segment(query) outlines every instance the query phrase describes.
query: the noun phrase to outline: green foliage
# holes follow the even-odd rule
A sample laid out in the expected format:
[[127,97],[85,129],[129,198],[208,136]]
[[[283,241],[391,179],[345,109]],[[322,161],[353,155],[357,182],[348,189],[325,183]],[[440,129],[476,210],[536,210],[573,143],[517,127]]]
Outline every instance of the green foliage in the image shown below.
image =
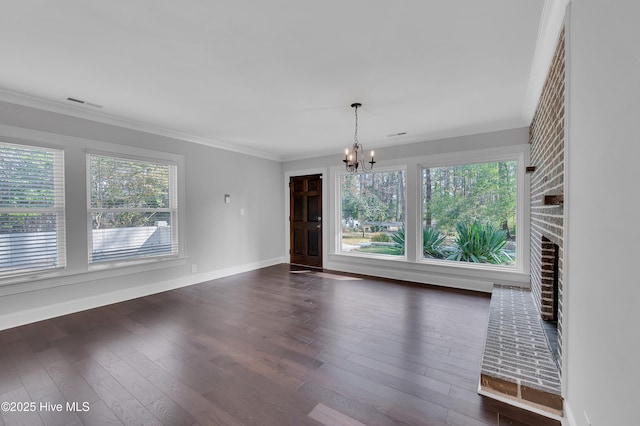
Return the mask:
[[435,258],[440,259],[445,257],[445,253],[441,247],[442,242],[444,241],[446,236],[440,232],[431,227],[423,228],[423,254],[427,257]]
[[476,221],[487,222],[507,230],[513,229],[515,225],[516,189],[516,161],[482,163],[430,168],[423,170],[424,198],[424,219],[429,227],[432,223],[437,223],[437,228],[447,234],[454,234],[458,222],[472,223]]
[[54,153],[40,149],[15,145],[1,144],[0,149],[0,179],[3,183],[2,187],[8,192],[0,193],[0,207],[12,208],[51,207],[55,205],[54,179],[55,157]]
[[489,223],[476,222],[470,223],[459,222],[456,226],[457,234],[455,250],[446,258],[450,260],[480,263],[502,264],[506,261],[511,261],[511,258],[504,250],[507,234],[506,230],[500,229]]
[[399,246],[404,247],[405,245],[405,228],[403,227],[398,230],[398,231],[391,235],[391,240]]
[[360,198],[354,192],[350,191],[346,191],[345,192],[343,188],[342,198],[342,202],[343,220],[349,220],[358,219],[361,208]]
[[[446,256],[440,247],[446,236],[432,228],[427,228],[423,230],[423,251],[426,256],[434,258],[443,258]],[[404,226],[395,233],[391,235],[391,239],[400,247],[405,247],[406,232]]]
[[96,229],[101,228],[143,226],[153,225],[157,220],[165,220],[153,212],[139,212],[124,211],[108,212],[108,209],[153,209],[169,207],[169,166],[147,162],[103,156],[90,156],[91,182],[91,208],[105,209],[105,211],[93,213],[93,219]]
[[44,149],[0,143],[0,208],[15,209],[0,213],[0,233],[43,232],[56,230],[58,214],[54,213],[47,213],[40,210],[54,207],[60,201],[56,199],[55,167],[58,161],[62,161],[54,153]]
[[391,238],[388,234],[382,233],[375,233],[370,238],[372,242],[391,242]]
[[[393,171],[391,172],[375,172],[343,176],[341,181],[342,209],[342,219],[346,221],[351,220],[357,220],[361,225],[365,222],[398,222],[404,220],[405,177],[403,171]],[[379,228],[372,227],[375,233]]]
[[[441,232],[431,228],[425,228],[422,232],[422,237],[423,251],[425,256],[437,259],[441,259],[445,257],[445,254],[440,246],[446,237]],[[397,232],[391,235],[391,238],[396,245],[404,248],[405,244],[406,236],[405,228],[400,228]]]

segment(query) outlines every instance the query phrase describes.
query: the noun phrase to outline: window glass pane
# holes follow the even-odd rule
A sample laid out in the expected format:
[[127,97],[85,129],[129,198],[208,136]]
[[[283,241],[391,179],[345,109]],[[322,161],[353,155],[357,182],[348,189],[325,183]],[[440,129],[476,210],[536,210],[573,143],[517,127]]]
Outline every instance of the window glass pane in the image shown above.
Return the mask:
[[92,229],[92,246],[91,261],[95,262],[172,254],[171,229],[171,216],[169,212],[155,213],[105,212],[107,213],[92,213],[92,222],[97,225]]
[[516,161],[486,163],[427,168],[422,169],[423,211],[423,257],[477,263],[513,265],[516,259],[516,204],[517,170]]
[[19,145],[0,143],[0,276],[65,266],[64,189],[63,151]]
[[0,188],[0,206],[5,207],[23,207],[30,208],[53,207],[55,203],[55,181],[54,177],[55,163],[55,155],[53,151],[40,150],[29,147],[22,147],[15,145],[3,145],[0,160],[0,180],[2,184]]
[[14,272],[58,267],[58,236],[57,229],[58,215],[53,213],[49,214],[25,213],[2,213],[0,217],[0,272]]
[[405,252],[404,230],[406,210],[405,205],[405,171],[397,170],[395,171],[366,173],[341,176],[341,197],[342,213],[341,230],[342,240],[341,251],[346,252],[364,254],[375,254],[404,256]]
[[158,256],[174,255],[178,253],[177,230],[177,199],[175,192],[175,166],[147,161],[134,160],[104,156],[89,155],[90,189],[90,214],[91,226],[90,263]]
[[169,208],[169,165],[100,156],[91,156],[90,160],[91,176],[91,208]]

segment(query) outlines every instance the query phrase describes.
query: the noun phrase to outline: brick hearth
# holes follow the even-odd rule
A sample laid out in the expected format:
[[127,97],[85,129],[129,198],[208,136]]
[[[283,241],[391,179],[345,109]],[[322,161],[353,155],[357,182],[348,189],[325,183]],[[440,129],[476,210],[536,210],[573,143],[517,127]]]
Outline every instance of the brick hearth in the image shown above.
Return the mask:
[[516,287],[495,286],[491,300],[489,321],[480,380],[480,391],[487,396],[496,396],[558,416],[562,416],[563,402],[559,371],[548,345],[532,295],[530,290]]

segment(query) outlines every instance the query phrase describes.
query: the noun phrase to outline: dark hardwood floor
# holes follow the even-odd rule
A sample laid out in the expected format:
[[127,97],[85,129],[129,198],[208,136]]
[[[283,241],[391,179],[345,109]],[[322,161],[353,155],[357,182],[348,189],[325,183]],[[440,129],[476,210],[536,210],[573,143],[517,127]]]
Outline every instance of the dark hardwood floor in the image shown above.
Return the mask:
[[[293,271],[287,264],[273,267],[24,326],[0,332],[0,400],[36,410],[32,412],[1,411],[0,425],[152,424],[179,425],[315,425],[555,425],[559,423],[481,397],[476,394],[489,306],[489,295],[324,273]],[[77,403],[76,410],[68,410],[67,403]],[[60,403],[61,412],[52,411]]]

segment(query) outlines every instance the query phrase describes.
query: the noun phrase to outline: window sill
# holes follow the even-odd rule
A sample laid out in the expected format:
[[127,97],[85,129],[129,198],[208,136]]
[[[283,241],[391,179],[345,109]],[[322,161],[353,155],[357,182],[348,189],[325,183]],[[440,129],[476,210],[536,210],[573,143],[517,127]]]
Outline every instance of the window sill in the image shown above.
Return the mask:
[[37,280],[42,280],[60,277],[65,275],[66,267],[59,267],[44,270],[32,271],[10,275],[0,278],[0,287],[23,283],[24,282],[31,282]]
[[373,253],[359,253],[343,252],[334,254],[334,256],[343,256],[348,258],[365,259],[387,260],[391,261],[408,262],[406,254],[401,256],[399,255],[377,254]]
[[124,268],[156,264],[160,262],[169,262],[185,259],[176,255],[174,256],[162,256],[150,258],[146,258],[127,260],[119,260],[104,262],[90,263],[88,267],[89,272]]
[[422,258],[415,263],[432,266],[436,268],[450,268],[466,270],[479,271],[507,272],[516,273],[523,273],[516,265],[499,265],[487,263],[477,263],[460,261]]
[[456,262],[425,260],[411,261],[406,258],[396,258],[388,256],[363,256],[340,253],[329,254],[325,267],[339,271],[359,273],[387,278],[457,287],[456,282],[477,282],[483,284],[476,288],[464,287],[488,292],[494,283],[529,287],[530,279],[530,274],[513,267],[490,265],[479,266],[464,264],[460,265]]
[[64,270],[56,272],[46,272],[22,275],[18,277],[7,277],[0,280],[0,297],[9,295],[58,287],[77,284],[95,280],[106,279],[122,276],[135,274],[155,270],[175,267],[185,265],[187,257],[173,257],[171,258],[160,258],[138,262],[133,264],[129,262],[116,265],[114,263],[104,264],[96,268],[93,264],[86,271],[71,272]]

